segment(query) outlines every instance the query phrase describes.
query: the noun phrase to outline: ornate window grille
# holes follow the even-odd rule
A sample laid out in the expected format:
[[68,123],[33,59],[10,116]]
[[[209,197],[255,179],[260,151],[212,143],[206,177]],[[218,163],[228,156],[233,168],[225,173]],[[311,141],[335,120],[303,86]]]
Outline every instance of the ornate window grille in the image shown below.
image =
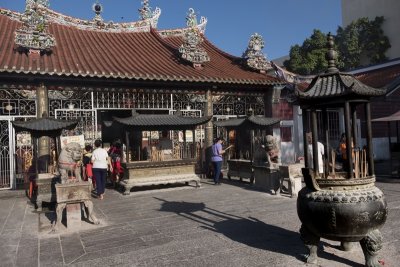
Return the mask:
[[263,97],[257,96],[241,96],[226,95],[222,96],[213,96],[213,115],[219,116],[223,115],[230,116],[234,115],[235,116],[260,115],[264,115],[265,111],[264,110],[264,102]]
[[0,116],[11,116],[15,117],[24,116],[36,116],[36,101],[35,99],[36,95],[35,91],[28,90],[6,89],[0,89]]

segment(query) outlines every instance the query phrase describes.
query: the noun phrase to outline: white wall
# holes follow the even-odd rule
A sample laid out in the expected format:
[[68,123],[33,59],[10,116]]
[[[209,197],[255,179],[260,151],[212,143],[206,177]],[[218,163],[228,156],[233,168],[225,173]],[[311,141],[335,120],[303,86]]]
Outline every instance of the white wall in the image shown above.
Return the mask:
[[351,21],[356,20],[362,17],[367,17],[371,20],[378,16],[382,16],[386,19],[382,27],[386,36],[388,36],[390,41],[391,47],[386,54],[390,60],[392,59],[400,57],[400,36],[399,32],[400,22],[400,0],[342,0],[342,27],[345,27],[351,23]]

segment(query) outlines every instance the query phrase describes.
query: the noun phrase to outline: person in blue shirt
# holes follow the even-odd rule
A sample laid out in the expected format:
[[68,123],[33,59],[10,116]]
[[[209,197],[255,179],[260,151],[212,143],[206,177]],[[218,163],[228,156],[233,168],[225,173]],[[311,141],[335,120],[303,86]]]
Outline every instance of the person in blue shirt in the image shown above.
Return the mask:
[[223,159],[222,155],[227,151],[222,149],[223,138],[216,138],[213,145],[212,146],[212,155],[211,159],[213,166],[214,171],[213,175],[214,184],[219,186],[220,182],[219,180],[222,166]]

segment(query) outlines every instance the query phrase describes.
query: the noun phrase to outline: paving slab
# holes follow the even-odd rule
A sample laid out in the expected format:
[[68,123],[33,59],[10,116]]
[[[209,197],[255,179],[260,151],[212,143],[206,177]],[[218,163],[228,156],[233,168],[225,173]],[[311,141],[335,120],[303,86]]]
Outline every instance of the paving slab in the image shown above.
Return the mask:
[[[83,220],[80,229],[72,230],[62,226],[57,234],[50,232],[53,217],[48,214],[41,215],[43,227],[39,229],[39,215],[21,192],[0,192],[0,266],[175,266],[312,266],[363,266],[364,258],[361,248],[357,243],[349,253],[337,249],[340,243],[322,239],[319,249],[319,260],[317,265],[305,264],[302,260],[302,256],[306,251],[299,234],[300,223],[296,210],[296,199],[285,195],[272,195],[258,190],[247,183],[224,180],[222,186],[215,186],[208,180],[203,180],[200,190],[190,186],[169,187],[143,191],[137,190],[126,196],[112,189],[106,189],[105,200],[93,199],[95,213],[101,222],[98,226]],[[388,203],[389,213],[388,219],[382,230],[384,242],[378,257],[385,261],[385,266],[397,266],[400,259],[400,185],[396,180],[386,179],[378,179],[377,186],[384,191]]]

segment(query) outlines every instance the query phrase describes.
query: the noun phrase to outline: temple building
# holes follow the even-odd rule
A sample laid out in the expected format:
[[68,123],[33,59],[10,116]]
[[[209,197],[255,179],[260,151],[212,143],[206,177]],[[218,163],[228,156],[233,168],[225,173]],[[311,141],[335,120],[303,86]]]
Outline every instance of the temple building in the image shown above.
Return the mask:
[[[252,35],[242,57],[233,56],[216,47],[205,35],[207,20],[204,16],[198,20],[194,9],[189,9],[186,19],[187,27],[169,30],[159,30],[157,24],[162,10],[158,8],[152,9],[148,0],[143,0],[140,9],[138,22],[116,23],[102,19],[103,6],[98,2],[93,5],[94,16],[91,21],[75,18],[50,10],[48,0],[27,0],[25,11],[20,13],[0,8],[0,99],[0,188],[14,188],[25,181],[31,165],[31,140],[28,134],[14,132],[11,122],[39,118],[46,114],[51,118],[80,120],[77,127],[63,135],[83,135],[85,143],[92,143],[98,137],[109,143],[120,137],[118,126],[109,124],[113,117],[129,117],[133,110],[143,114],[172,114],[179,110],[186,116],[213,116],[213,121],[248,115],[264,115],[272,118],[274,99],[284,83],[271,74],[271,65],[263,53],[264,41],[259,34]],[[199,133],[200,137],[196,138],[204,147],[211,146],[213,135],[212,120]],[[51,162],[51,143],[47,137],[39,140],[39,156],[49,156]]]

